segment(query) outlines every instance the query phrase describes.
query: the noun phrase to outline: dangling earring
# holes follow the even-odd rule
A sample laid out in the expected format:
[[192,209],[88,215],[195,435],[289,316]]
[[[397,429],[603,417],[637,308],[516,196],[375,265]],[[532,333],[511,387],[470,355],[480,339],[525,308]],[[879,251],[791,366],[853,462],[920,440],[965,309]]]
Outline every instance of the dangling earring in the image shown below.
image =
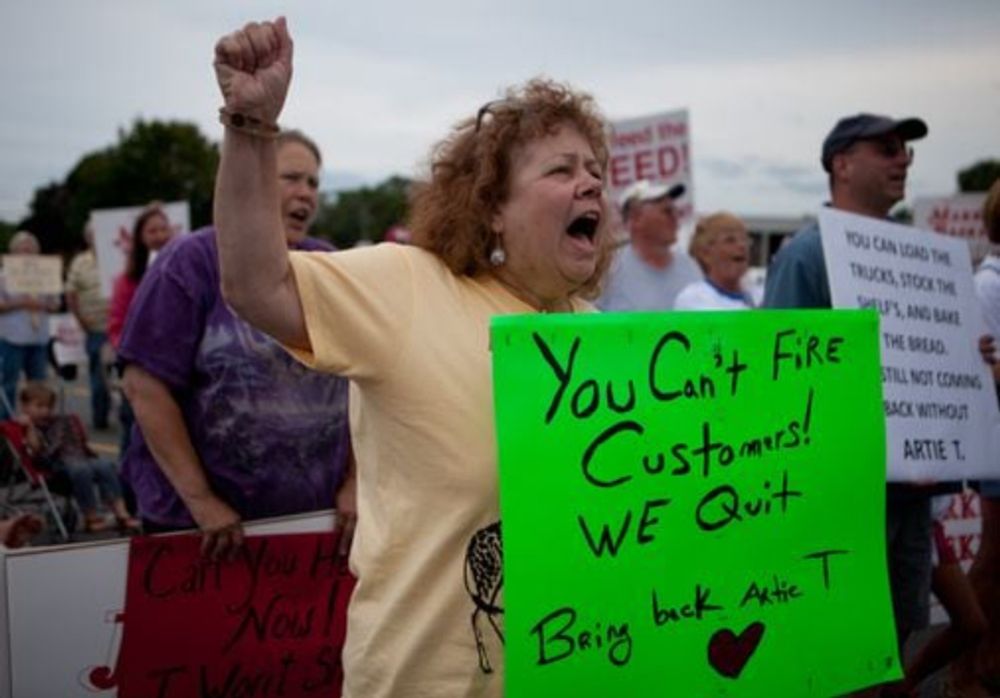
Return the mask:
[[506,262],[506,254],[501,243],[501,237],[498,235],[496,239],[495,244],[489,255],[489,262],[494,267],[500,267]]

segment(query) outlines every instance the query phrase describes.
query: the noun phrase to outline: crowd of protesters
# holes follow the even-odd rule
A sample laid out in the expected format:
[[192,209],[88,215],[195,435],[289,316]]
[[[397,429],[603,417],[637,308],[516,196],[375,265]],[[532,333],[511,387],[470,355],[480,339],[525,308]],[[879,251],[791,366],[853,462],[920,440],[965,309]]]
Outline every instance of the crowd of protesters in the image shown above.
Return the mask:
[[[105,344],[110,337],[125,388],[120,419],[125,433],[117,466],[90,457],[78,420],[54,421],[55,394],[37,385],[46,378],[47,321],[59,298],[0,294],[4,408],[25,427],[31,449],[51,455],[74,436],[61,466],[73,470],[87,529],[102,530],[94,484],[123,532],[198,529],[206,556],[230,555],[242,545],[244,520],[335,508],[341,525],[357,525],[350,566],[357,576],[343,658],[346,696],[441,695],[502,696],[503,647],[470,630],[466,559],[472,544],[499,539],[499,499],[488,336],[490,318],[507,313],[660,310],[737,310],[833,307],[817,223],[798,231],[772,260],[761,305],[742,284],[750,263],[748,228],[725,210],[698,219],[688,250],[680,248],[676,202],[686,194],[684,185],[639,180],[616,202],[628,238],[617,246],[602,177],[607,161],[606,126],[591,97],[550,81],[532,80],[462,121],[434,150],[428,178],[413,189],[408,243],[338,251],[307,235],[317,208],[321,150],[305,134],[276,128],[291,78],[292,44],[283,20],[249,26],[218,41],[215,59],[224,127],[213,226],[172,240],[166,213],[154,203],[135,220],[130,258],[109,304],[101,296],[93,244],[70,265],[65,300],[86,334],[93,429],[107,429],[111,408]],[[983,510],[982,543],[969,577],[942,541],[932,499],[962,486],[887,484],[885,537],[896,634],[902,655],[909,637],[928,626],[931,587],[951,614],[951,624],[911,657],[904,680],[862,695],[914,695],[924,677],[950,664],[952,682],[961,695],[987,695],[1000,681],[1000,480],[977,483]],[[903,197],[914,143],[930,133],[923,119],[859,114],[839,119],[819,148],[832,208],[884,220]],[[1000,334],[1000,256],[989,255],[974,278],[991,334]],[[19,544],[38,530],[39,521],[21,516],[4,523],[0,535]],[[991,239],[1000,245],[1000,181],[986,198],[985,221]],[[25,231],[11,240],[11,254],[39,254],[37,239]],[[30,379],[20,413],[13,406],[20,374]],[[980,341],[984,361],[994,362],[993,344]],[[123,493],[135,493],[134,513],[127,510]]]

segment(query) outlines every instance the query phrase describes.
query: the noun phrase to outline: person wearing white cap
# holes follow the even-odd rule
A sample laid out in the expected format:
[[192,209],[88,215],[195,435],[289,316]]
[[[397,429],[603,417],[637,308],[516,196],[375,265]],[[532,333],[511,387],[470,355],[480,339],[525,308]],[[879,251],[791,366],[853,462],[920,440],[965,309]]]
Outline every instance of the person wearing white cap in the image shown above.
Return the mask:
[[676,297],[685,286],[703,278],[699,268],[686,252],[675,246],[677,240],[678,218],[674,202],[686,192],[683,184],[672,185],[639,180],[628,187],[620,198],[621,214],[629,234],[629,241],[619,250],[613,263],[602,294],[596,304],[602,311],[649,311],[673,309]]

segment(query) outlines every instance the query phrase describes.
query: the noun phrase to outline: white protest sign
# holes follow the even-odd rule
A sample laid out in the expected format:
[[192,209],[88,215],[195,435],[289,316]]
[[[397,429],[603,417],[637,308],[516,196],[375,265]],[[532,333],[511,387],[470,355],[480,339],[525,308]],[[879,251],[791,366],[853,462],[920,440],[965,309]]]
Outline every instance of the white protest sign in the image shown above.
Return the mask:
[[[98,266],[102,296],[110,298],[115,279],[124,272],[132,240],[132,230],[135,220],[145,208],[143,205],[119,208],[95,210],[91,212],[90,222],[94,232],[94,248]],[[189,206],[186,201],[163,203],[161,207],[167,217],[174,235],[190,232],[190,219]]]
[[73,364],[87,364],[88,358],[86,351],[86,334],[74,315],[70,313],[49,314],[49,322],[50,336],[53,340],[53,350],[56,363],[60,366],[65,366]]
[[[128,538],[94,543],[29,548],[0,552],[0,588],[6,591],[5,602],[0,604],[0,698],[24,698],[57,696],[61,698],[91,698],[95,695],[113,696],[117,694],[114,671],[121,641],[122,612],[125,602],[129,546]],[[324,511],[246,524],[246,532],[252,535],[303,532],[319,532],[333,530],[334,512]]]
[[950,196],[916,198],[913,205],[913,226],[919,228],[966,240],[969,245],[973,260],[977,264],[986,254],[990,244],[983,224],[982,209],[987,193],[967,193]]
[[62,269],[62,258],[57,255],[3,255],[2,260],[6,292],[13,294],[38,295],[57,295],[63,292]]
[[824,208],[818,216],[833,305],[840,308],[875,308],[881,316],[880,335],[883,393],[886,418],[888,478],[893,481],[952,480],[984,476],[1000,477],[1000,469],[994,457],[1000,444],[1000,417],[992,378],[976,347],[982,323],[973,287],[971,264],[967,244],[959,240],[880,220]]
[[613,122],[609,136],[610,155],[607,173],[607,184],[611,201],[617,203],[622,192],[635,181],[645,179],[660,183],[683,183],[687,192],[678,202],[677,209],[681,223],[692,219],[694,208],[694,193],[691,166],[690,141],[688,111],[678,110]]

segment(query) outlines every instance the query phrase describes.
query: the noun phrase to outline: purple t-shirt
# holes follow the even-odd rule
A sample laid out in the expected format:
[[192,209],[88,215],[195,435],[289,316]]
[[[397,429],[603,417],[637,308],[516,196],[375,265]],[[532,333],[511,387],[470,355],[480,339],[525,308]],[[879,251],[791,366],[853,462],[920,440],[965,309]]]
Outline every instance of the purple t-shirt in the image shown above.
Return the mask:
[[[179,405],[190,437],[214,492],[248,520],[333,507],[335,489],[342,478],[349,449],[346,379],[309,370],[291,357],[277,342],[235,316],[221,296],[215,229],[205,228],[170,242],[147,272],[130,307],[118,353],[123,362],[137,364],[164,382]],[[193,526],[189,512],[153,458],[136,423],[122,466],[124,478],[133,487],[142,518],[164,526]],[[328,250],[333,248],[321,241],[307,238],[296,249]]]

